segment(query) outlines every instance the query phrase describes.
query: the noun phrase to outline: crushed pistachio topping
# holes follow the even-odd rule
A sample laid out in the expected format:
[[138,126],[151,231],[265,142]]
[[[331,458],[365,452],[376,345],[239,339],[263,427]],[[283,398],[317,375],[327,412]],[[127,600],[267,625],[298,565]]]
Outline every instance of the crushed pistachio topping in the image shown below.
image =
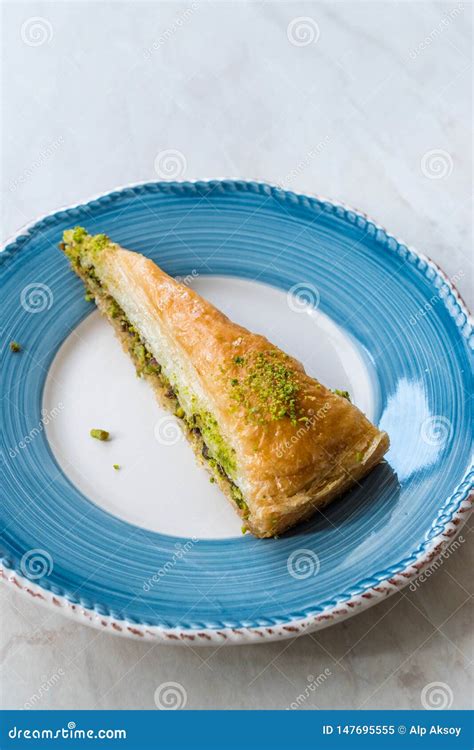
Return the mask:
[[106,234],[89,235],[85,228],[77,226],[73,229],[65,231],[63,235],[63,241],[60,246],[64,251],[74,268],[79,268],[90,276],[93,280],[98,281],[93,268],[98,260],[98,256],[103,249],[107,246],[113,247],[114,245]]
[[11,341],[9,347],[10,345],[10,350],[15,353],[17,353],[21,351],[21,346],[18,342],[14,341]]
[[351,402],[351,398],[349,393],[347,390],[333,389],[333,393],[342,397],[346,399],[350,402]]
[[109,438],[110,434],[108,431],[100,429],[95,428],[90,430],[90,436],[101,441],[107,441]]
[[80,242],[85,238],[87,237],[87,232],[84,227],[77,226],[72,230],[72,238],[74,242]]
[[279,350],[274,349],[251,354],[245,359],[241,357],[234,357],[233,362],[238,365],[247,363],[247,368],[243,378],[230,378],[230,397],[243,407],[248,421],[257,424],[261,424],[271,421],[287,418],[295,425],[300,415],[300,409],[297,401],[299,386],[296,372],[289,363],[290,357]]
[[103,249],[106,245],[110,243],[110,240],[107,235],[103,234],[99,234],[94,236],[93,235],[91,246],[92,250],[99,250]]

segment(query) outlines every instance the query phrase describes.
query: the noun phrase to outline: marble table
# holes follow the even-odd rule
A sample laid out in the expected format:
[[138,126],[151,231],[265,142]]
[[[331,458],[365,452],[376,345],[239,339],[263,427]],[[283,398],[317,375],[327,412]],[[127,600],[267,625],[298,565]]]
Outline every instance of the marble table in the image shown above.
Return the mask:
[[[362,209],[399,236],[440,263],[472,305],[471,220],[471,38],[469,4],[425,2],[197,2],[5,3],[3,33],[6,108],[3,115],[3,229],[4,239],[41,214],[124,183],[167,177],[252,177],[333,197]],[[2,585],[0,592],[1,700],[4,707],[153,709],[156,688],[167,681],[179,682],[185,688],[188,708],[418,708],[432,683],[442,683],[442,699],[454,708],[469,708],[472,682],[472,523],[464,527],[456,550],[415,590],[407,590],[345,622],[312,635],[271,644],[228,648],[165,647],[116,638],[66,620]]]

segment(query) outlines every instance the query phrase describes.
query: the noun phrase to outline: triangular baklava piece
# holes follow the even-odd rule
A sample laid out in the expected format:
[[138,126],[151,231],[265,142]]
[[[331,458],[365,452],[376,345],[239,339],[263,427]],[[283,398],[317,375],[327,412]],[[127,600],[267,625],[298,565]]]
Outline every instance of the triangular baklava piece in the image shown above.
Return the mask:
[[90,236],[82,227],[64,232],[62,248],[100,310],[112,324],[124,348],[132,358],[138,373],[149,381],[162,404],[179,419],[196,453],[234,505],[248,530],[258,537],[275,536],[314,513],[356,483],[380,461],[390,445],[387,434],[380,431],[341,392],[333,392],[306,374],[302,365],[264,338],[234,323],[192,289],[168,276],[153,262],[140,254],[123,249],[104,235]]

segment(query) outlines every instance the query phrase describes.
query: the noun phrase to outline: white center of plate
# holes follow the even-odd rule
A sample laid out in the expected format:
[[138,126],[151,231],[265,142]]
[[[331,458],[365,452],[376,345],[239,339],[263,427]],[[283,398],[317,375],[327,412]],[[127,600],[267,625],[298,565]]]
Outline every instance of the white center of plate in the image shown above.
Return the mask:
[[[131,362],[123,352],[109,324],[95,311],[75,329],[59,350],[51,366],[45,385],[43,408],[47,414],[46,433],[57,461],[70,480],[93,502],[107,511],[135,525],[166,534],[202,538],[225,538],[239,535],[242,522],[205,470],[196,463],[193,453],[177,426],[177,421],[157,405],[150,387],[136,376]],[[301,361],[308,372],[329,387],[349,390],[353,401],[372,419],[376,399],[374,381],[359,350],[352,340],[326,316],[311,308],[303,309],[299,300],[289,305],[286,293],[263,284],[231,277],[205,276],[192,280],[192,287],[235,321],[252,330],[267,336],[272,342]],[[91,427],[110,431],[110,441],[102,442],[89,437]]]

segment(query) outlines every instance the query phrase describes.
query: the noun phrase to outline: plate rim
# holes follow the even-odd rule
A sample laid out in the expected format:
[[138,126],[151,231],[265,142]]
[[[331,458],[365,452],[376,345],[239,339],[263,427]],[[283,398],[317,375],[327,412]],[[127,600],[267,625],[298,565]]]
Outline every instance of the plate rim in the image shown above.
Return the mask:
[[[440,556],[459,531],[474,507],[474,472],[472,463],[462,480],[440,507],[439,513],[433,520],[431,529],[438,532],[413,551],[414,560],[406,557],[390,569],[382,571],[385,576],[375,585],[366,585],[360,593],[347,597],[318,613],[311,612],[309,607],[302,617],[288,616],[272,626],[228,627],[223,623],[221,628],[211,627],[200,628],[184,625],[174,628],[157,625],[151,626],[103,614],[104,606],[97,602],[89,609],[68,600],[66,590],[59,591],[54,585],[54,592],[43,585],[26,578],[5,559],[0,561],[0,578],[23,592],[75,619],[122,636],[159,640],[168,643],[184,643],[192,641],[200,645],[260,642],[264,640],[277,640],[315,631],[345,619],[373,605],[407,585]],[[29,239],[45,225],[49,226],[65,218],[65,214],[73,220],[77,218],[78,210],[108,203],[128,193],[155,192],[197,193],[200,188],[218,187],[225,192],[252,192],[268,195],[293,205],[298,204],[336,214],[347,223],[369,226],[382,252],[387,248],[410,260],[438,292],[445,286],[448,292],[441,298],[462,338],[473,348],[474,344],[473,329],[474,322],[463,299],[453,283],[436,262],[393,235],[365,213],[346,204],[315,193],[296,193],[266,181],[228,178],[188,180],[162,180],[154,182],[134,182],[94,195],[88,199],[49,212],[26,224],[3,244],[0,254],[0,266],[5,270],[6,261],[18,252]],[[454,305],[454,311],[446,305],[449,298]],[[437,279],[441,280],[438,287],[434,284]]]

